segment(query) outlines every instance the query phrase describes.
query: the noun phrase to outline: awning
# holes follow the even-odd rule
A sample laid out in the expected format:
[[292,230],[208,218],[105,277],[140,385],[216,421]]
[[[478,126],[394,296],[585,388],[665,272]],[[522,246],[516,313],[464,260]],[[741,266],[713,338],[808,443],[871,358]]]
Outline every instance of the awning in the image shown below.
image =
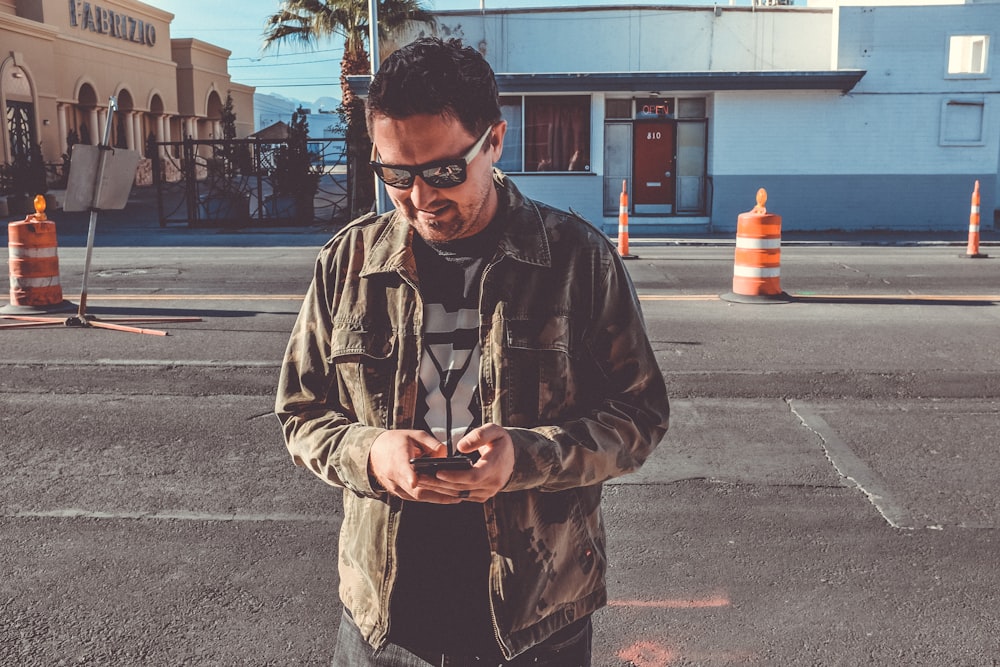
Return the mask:
[[[654,91],[664,93],[672,91],[803,90],[834,90],[847,93],[865,76],[867,70],[824,70],[820,71],[748,71],[664,72],[523,73],[506,73],[496,74],[500,94],[538,93]],[[352,92],[362,97],[367,95],[370,78],[366,75],[347,77]]]

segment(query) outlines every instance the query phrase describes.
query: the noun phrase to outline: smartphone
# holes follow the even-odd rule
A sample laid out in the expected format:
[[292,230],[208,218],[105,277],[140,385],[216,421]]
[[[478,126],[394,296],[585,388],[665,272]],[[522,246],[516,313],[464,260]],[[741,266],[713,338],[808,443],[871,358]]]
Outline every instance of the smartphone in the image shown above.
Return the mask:
[[418,473],[430,474],[440,470],[463,470],[470,469],[473,464],[472,460],[466,456],[450,456],[448,457],[424,457],[414,458],[410,460],[411,464]]

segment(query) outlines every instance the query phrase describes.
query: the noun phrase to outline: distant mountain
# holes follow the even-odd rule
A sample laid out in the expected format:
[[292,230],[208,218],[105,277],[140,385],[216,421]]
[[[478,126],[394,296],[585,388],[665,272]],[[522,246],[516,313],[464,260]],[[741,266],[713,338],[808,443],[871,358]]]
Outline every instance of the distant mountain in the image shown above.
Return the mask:
[[301,106],[309,112],[308,119],[310,131],[310,136],[318,137],[338,135],[333,128],[339,124],[339,117],[336,112],[341,100],[328,96],[322,97],[312,102],[289,98],[279,94],[254,93],[254,100],[255,124],[254,131],[258,131],[279,121],[289,122],[293,113]]
[[340,99],[332,97],[327,96],[316,99],[313,105],[313,111],[317,113],[322,113],[333,112],[335,113],[340,104]]
[[254,93],[255,132],[279,121],[288,122],[292,114],[300,105],[306,106],[306,103],[275,94]]

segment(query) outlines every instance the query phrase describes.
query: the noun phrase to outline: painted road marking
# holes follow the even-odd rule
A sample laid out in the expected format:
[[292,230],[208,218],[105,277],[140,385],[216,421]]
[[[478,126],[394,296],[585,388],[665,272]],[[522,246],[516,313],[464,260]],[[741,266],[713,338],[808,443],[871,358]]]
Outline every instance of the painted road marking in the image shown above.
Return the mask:
[[630,664],[639,667],[662,667],[668,665],[678,657],[676,653],[669,648],[662,645],[657,642],[647,641],[638,641],[630,647],[618,652],[618,657]]
[[615,607],[646,608],[683,609],[713,608],[730,606],[731,602],[727,597],[718,596],[701,599],[677,599],[655,600],[613,600],[608,602],[608,606]]
[[153,294],[88,294],[88,302],[103,301],[137,301],[150,300],[173,301],[223,301],[264,300],[301,301],[305,296],[301,294],[268,295],[250,294],[171,294],[155,293]]
[[[88,294],[88,302],[109,301],[142,301],[146,300],[159,301],[302,301],[303,294],[282,294],[272,295],[250,294]],[[792,299],[800,297],[810,302],[833,301],[928,301],[932,302],[961,301],[1000,301],[1000,294],[967,295],[915,294],[835,294],[789,293]],[[720,294],[652,294],[644,293],[638,295],[639,301],[720,301]]]
[[76,518],[122,520],[167,520],[229,522],[267,522],[271,521],[288,522],[309,522],[332,523],[339,521],[339,518],[288,513],[254,514],[230,514],[206,513],[180,510],[152,512],[108,512],[87,510],[75,508],[65,508],[45,511],[23,511],[5,514],[3,516],[15,518]]
[[105,358],[84,360],[64,359],[50,359],[42,361],[37,361],[21,359],[0,359],[0,366],[68,366],[91,367],[95,366],[124,367],[211,367],[234,368],[270,368],[280,366],[280,359],[255,361],[249,360],[190,360],[168,359],[111,359]]
[[758,656],[748,652],[728,652],[724,651],[706,652],[686,652],[674,649],[654,641],[638,641],[628,648],[618,651],[618,657],[636,667],[666,667],[674,663],[681,664],[726,664],[752,664],[757,662]]
[[867,498],[888,523],[894,528],[909,529],[916,529],[914,519],[906,509],[891,497],[887,483],[860,458],[851,449],[822,417],[800,401],[789,400],[788,403],[791,410],[801,421],[804,426],[815,433],[821,440],[828,459],[840,475],[854,484]]
[[934,302],[959,301],[1000,301],[1000,294],[972,295],[911,294],[889,295],[884,294],[866,295],[854,294],[836,295],[803,293],[789,295],[794,298],[800,297],[811,302],[833,300],[884,301],[930,301]]

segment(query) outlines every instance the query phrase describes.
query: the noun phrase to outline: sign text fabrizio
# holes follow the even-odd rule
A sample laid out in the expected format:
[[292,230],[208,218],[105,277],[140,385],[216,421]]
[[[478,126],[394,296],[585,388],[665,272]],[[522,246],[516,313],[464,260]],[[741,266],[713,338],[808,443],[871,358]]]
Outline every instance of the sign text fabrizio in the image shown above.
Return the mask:
[[70,25],[101,34],[140,44],[151,46],[155,45],[156,39],[156,30],[154,25],[121,13],[78,0],[69,0]]

